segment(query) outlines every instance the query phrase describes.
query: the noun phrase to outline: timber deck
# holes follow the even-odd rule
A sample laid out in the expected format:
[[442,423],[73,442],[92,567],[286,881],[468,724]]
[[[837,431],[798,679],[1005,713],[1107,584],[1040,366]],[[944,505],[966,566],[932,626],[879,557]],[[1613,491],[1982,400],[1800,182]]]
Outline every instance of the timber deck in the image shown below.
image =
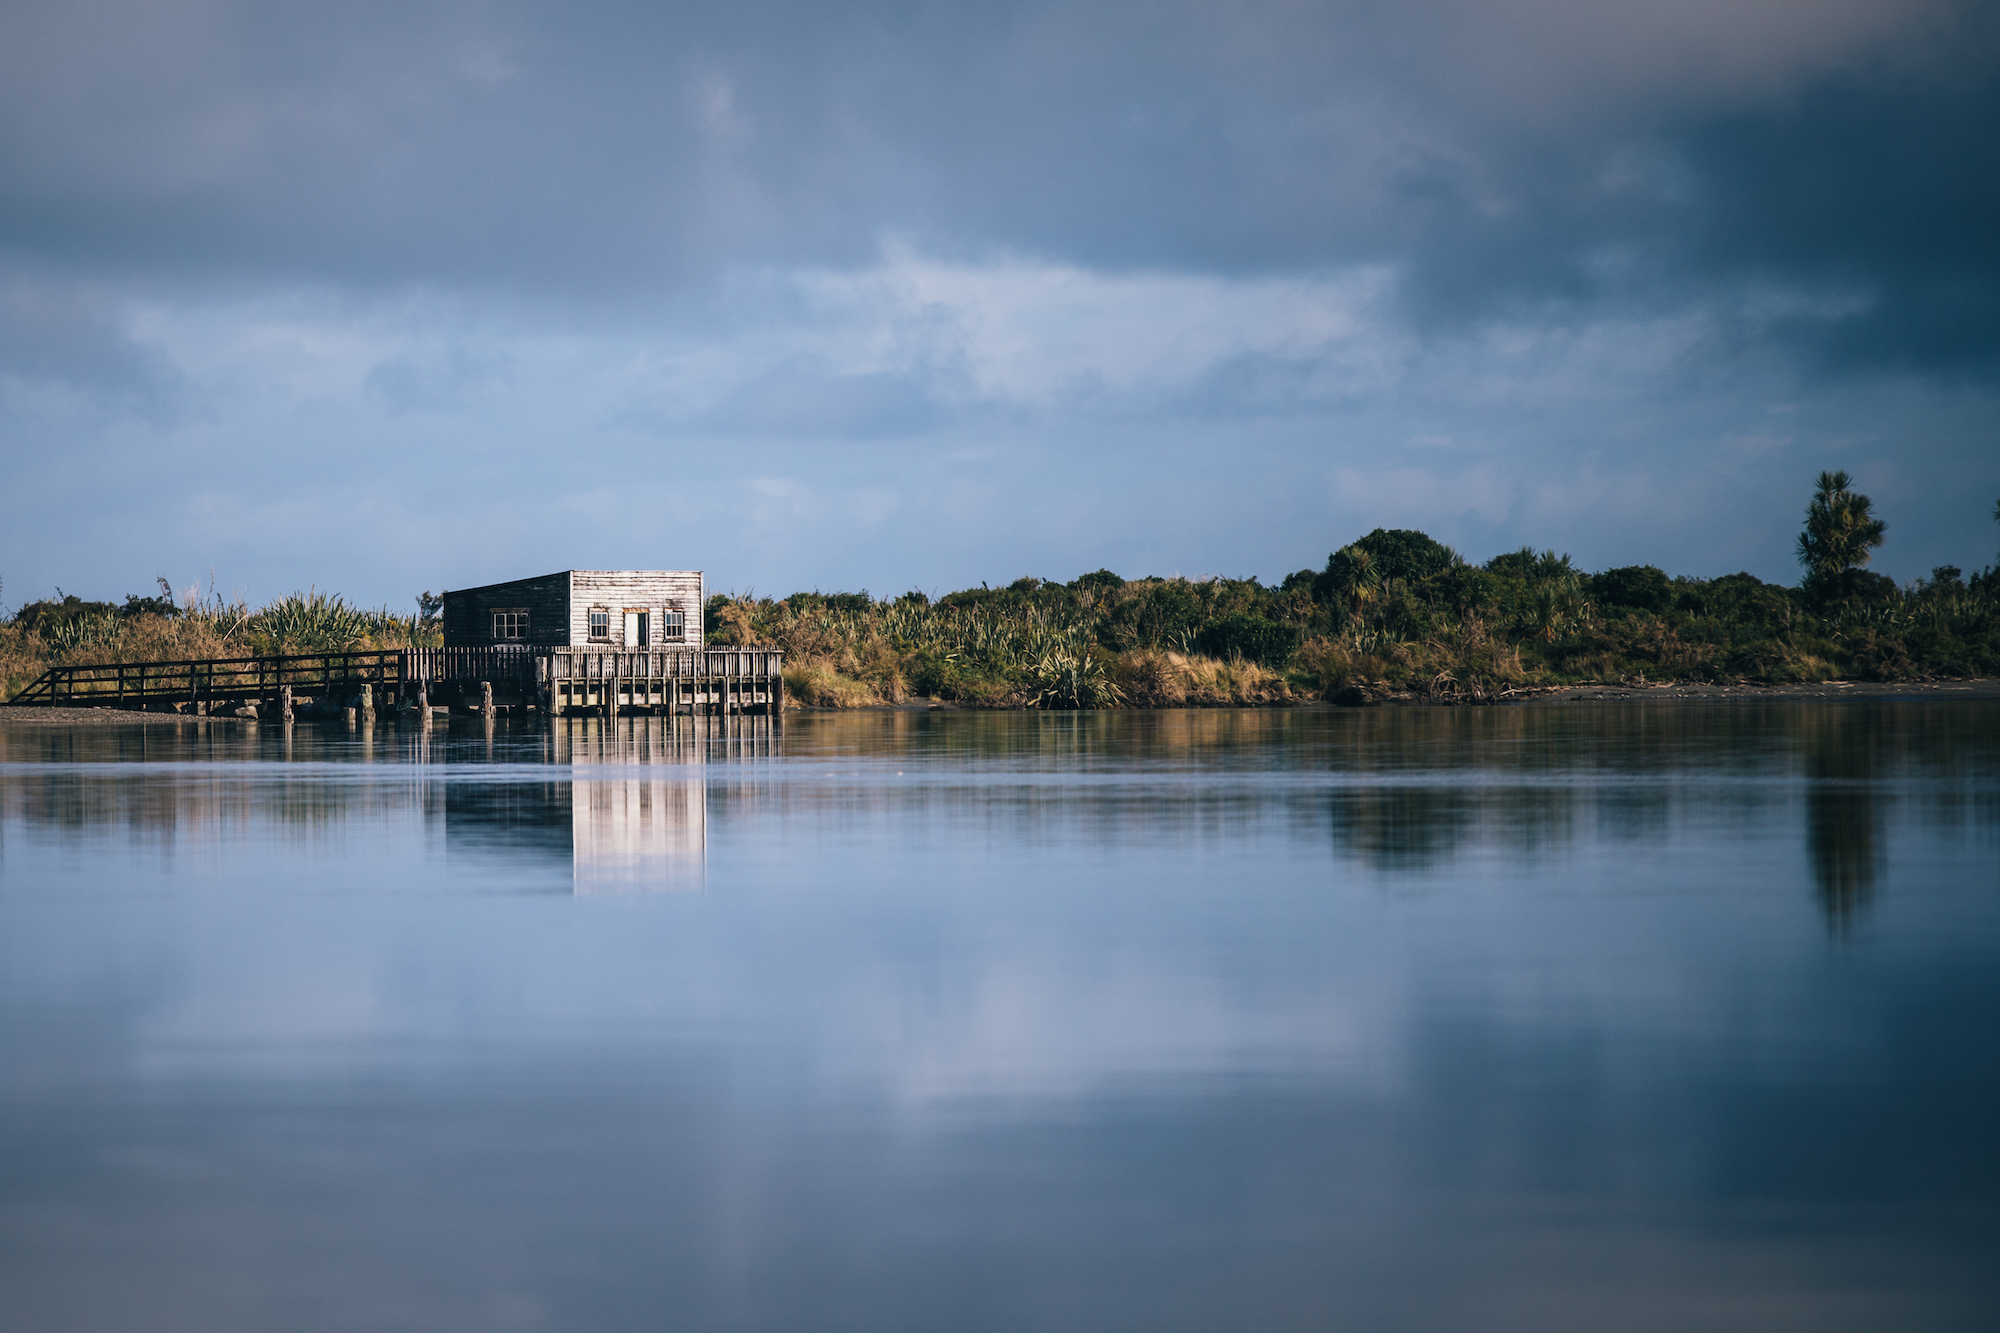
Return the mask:
[[448,708],[568,715],[781,713],[783,708],[783,653],[774,649],[715,648],[639,649],[479,647],[279,655],[166,662],[79,664],[52,668],[9,701],[6,706],[113,707],[206,714],[218,706],[324,702],[332,706]]

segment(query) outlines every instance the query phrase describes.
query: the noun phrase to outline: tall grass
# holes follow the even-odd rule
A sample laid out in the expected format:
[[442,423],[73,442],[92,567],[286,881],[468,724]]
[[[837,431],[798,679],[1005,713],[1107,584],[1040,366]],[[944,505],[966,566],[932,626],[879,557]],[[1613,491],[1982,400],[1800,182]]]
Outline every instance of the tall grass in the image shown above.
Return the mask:
[[254,610],[240,597],[232,601],[191,588],[176,596],[145,599],[143,611],[98,604],[74,614],[41,615],[31,627],[20,616],[0,625],[0,688],[9,698],[53,666],[94,662],[150,662],[357,650],[383,650],[436,646],[441,639],[435,618],[421,613],[404,615],[385,607],[372,610],[355,607],[339,595],[311,589],[286,595]]

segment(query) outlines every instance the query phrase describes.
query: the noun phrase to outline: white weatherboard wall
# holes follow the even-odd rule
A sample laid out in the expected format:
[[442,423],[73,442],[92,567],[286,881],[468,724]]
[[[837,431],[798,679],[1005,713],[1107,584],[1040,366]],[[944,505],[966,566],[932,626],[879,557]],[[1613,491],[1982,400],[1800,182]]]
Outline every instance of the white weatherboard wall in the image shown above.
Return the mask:
[[[611,637],[607,646],[638,647],[627,641],[627,612],[647,613],[654,645],[700,645],[704,591],[702,571],[594,571],[570,570],[569,643],[583,647],[595,642],[589,638],[589,615],[592,608],[609,611]],[[667,610],[679,610],[683,618],[683,635],[679,638],[663,638],[661,631]]]

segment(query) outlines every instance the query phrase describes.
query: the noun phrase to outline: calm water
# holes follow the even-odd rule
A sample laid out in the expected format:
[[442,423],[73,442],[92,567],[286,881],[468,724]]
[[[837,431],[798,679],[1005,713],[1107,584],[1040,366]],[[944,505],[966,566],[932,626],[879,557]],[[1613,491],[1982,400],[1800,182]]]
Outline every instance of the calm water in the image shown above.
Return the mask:
[[1450,711],[818,716],[715,734],[654,719],[484,733],[0,728],[0,1327],[23,1330],[1313,1329],[1994,1329],[2000,1307],[2000,707],[1917,703]]

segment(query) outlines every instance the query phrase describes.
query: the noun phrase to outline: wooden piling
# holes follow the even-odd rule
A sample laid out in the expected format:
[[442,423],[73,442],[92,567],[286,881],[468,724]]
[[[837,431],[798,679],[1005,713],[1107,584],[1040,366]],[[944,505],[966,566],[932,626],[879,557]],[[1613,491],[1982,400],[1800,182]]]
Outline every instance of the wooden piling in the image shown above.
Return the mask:
[[481,695],[480,712],[490,722],[494,717],[493,687],[491,681],[482,681],[480,685]]

